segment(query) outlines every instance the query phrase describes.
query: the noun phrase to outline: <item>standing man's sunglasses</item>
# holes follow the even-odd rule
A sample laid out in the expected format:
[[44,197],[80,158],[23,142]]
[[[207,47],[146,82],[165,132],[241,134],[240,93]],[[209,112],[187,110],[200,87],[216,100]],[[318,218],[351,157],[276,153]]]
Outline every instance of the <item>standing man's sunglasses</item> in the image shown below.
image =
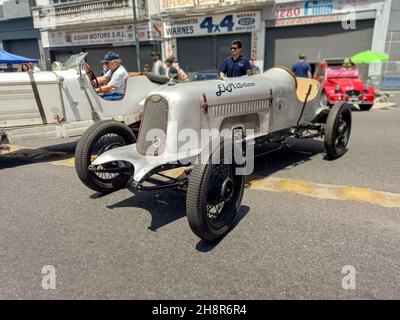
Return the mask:
[[232,47],[229,49],[234,50],[238,50],[240,48],[236,47]]

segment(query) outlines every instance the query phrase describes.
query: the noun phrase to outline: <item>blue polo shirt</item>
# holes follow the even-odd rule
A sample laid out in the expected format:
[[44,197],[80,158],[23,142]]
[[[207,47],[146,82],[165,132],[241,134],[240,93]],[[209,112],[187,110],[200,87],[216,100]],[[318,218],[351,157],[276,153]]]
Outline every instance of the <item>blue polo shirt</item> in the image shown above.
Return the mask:
[[311,68],[310,64],[309,64],[303,60],[301,60],[292,66],[291,70],[296,76],[297,77],[308,78],[308,74],[309,70],[311,73]]
[[219,71],[224,73],[227,77],[239,77],[247,74],[247,71],[251,69],[248,59],[247,59],[242,56],[241,56],[236,60],[235,60],[231,57],[225,59],[222,65],[220,66]]

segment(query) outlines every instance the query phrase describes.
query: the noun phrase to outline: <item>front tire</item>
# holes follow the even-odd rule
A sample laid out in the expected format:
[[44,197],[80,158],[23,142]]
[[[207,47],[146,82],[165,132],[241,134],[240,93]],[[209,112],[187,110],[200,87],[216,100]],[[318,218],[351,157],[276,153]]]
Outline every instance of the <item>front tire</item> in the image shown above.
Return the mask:
[[[124,124],[113,120],[108,120],[95,123],[85,131],[78,143],[75,153],[75,169],[80,180],[88,187],[95,191],[102,193],[109,193],[123,188],[131,176],[121,173],[104,173],[102,174],[89,171],[88,167],[98,156],[107,151],[115,148],[135,143],[136,138],[131,129]],[[107,165],[110,166],[119,166],[118,162]]]
[[233,156],[233,148],[232,141],[226,143],[222,142],[215,146],[212,151],[203,152],[200,156],[201,161],[199,164],[195,164],[190,176],[187,193],[186,209],[188,221],[191,229],[198,237],[206,241],[213,242],[227,234],[235,222],[244,192],[244,175],[235,175],[235,170],[238,166],[234,163]]
[[325,147],[326,152],[329,158],[336,159],[342,156],[346,153],[351,131],[352,120],[351,109],[351,105],[346,103],[337,103],[331,110],[326,121],[324,141]]

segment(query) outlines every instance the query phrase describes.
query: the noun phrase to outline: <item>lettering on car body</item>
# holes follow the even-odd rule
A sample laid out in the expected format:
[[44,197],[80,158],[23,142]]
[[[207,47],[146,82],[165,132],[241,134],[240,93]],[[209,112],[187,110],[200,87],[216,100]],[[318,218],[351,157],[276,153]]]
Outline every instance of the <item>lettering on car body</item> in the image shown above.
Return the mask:
[[219,97],[224,93],[229,92],[227,93],[231,93],[234,90],[241,89],[249,87],[252,87],[256,85],[254,82],[238,82],[234,83],[224,84],[219,84],[217,85],[218,89],[215,94]]

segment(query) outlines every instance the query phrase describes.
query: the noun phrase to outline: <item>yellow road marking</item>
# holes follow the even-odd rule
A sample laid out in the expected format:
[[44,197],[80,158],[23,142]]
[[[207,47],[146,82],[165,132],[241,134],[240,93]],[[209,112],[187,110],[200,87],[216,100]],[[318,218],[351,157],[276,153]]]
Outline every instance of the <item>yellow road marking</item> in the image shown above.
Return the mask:
[[[312,198],[338,200],[345,201],[359,201],[390,208],[400,208],[400,193],[395,193],[387,192],[366,188],[315,183],[310,181],[289,179],[273,177],[251,176],[246,179],[246,184],[249,189],[258,190],[263,190],[273,192],[281,192],[292,193]],[[74,167],[74,156],[51,154],[51,151],[48,156],[49,158],[47,163],[61,166]],[[162,172],[170,177],[177,178],[182,175],[186,167],[183,167]],[[18,146],[10,146],[11,150],[3,154],[25,149]],[[59,160],[50,160],[55,157]],[[42,160],[47,156],[41,156]]]
[[18,150],[22,149],[22,147],[14,145],[7,145],[5,146],[9,149],[8,150],[4,150],[0,152],[1,155],[4,155],[8,153],[14,152]]
[[[383,207],[400,208],[400,194],[387,192],[364,188],[349,186],[342,186],[326,184],[321,184],[303,180],[286,179],[282,178],[270,177],[251,176],[246,179],[246,185],[249,189],[258,190],[262,190],[274,192],[283,192],[299,194],[299,195],[321,199],[359,201],[381,206]],[[163,172],[167,175],[176,178],[183,174],[183,173],[186,168],[179,168]]]
[[296,180],[272,177],[262,178],[259,179],[251,177],[248,183],[250,189],[271,191],[272,192],[287,192],[320,199],[344,200],[359,201],[377,205],[384,207],[396,208],[400,208],[400,194],[387,192],[364,188],[349,186],[342,186],[316,183],[302,180]]
[[75,165],[75,158],[73,157],[65,159],[50,162],[50,164],[58,165],[63,166],[74,167]]

